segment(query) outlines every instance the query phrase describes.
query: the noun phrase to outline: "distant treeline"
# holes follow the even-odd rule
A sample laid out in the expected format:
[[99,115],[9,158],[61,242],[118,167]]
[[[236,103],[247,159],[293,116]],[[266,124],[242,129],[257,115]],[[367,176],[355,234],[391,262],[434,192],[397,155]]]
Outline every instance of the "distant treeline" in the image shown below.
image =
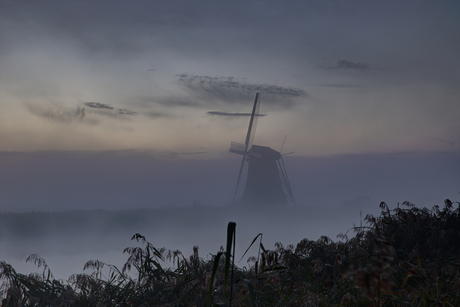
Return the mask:
[[213,226],[218,227],[232,219],[246,220],[254,227],[261,223],[268,223],[277,222],[278,226],[285,223],[296,224],[308,223],[314,220],[335,221],[338,217],[347,225],[352,225],[352,218],[359,219],[359,209],[355,208],[351,210],[347,207],[337,207],[332,210],[307,207],[290,207],[268,208],[261,207],[207,206],[197,206],[184,207],[169,207],[149,209],[109,210],[78,210],[58,211],[6,212],[0,213],[0,241],[20,238],[26,240],[57,236],[75,237],[84,234],[90,234],[96,237],[103,234],[131,233],[169,229],[173,232]]
[[0,239],[20,237],[25,238],[30,238],[57,235],[64,235],[75,236],[89,231],[97,235],[98,231],[106,233],[112,233],[139,228],[159,228],[164,225],[169,223],[173,220],[184,225],[202,217],[205,211],[209,214],[223,209],[216,207],[186,207],[184,208],[160,208],[150,209],[112,210],[81,210],[59,211],[50,212],[38,211],[15,213],[8,212],[4,213],[0,213]]
[[[88,230],[95,231],[102,228],[106,231],[116,231],[132,224],[142,224],[148,221],[152,214],[151,210],[143,210],[110,211],[106,210],[82,210],[55,212],[43,212],[43,211],[19,213],[0,213],[0,238],[13,237],[17,237],[32,238],[56,234],[75,235]],[[159,209],[156,214],[161,213]]]

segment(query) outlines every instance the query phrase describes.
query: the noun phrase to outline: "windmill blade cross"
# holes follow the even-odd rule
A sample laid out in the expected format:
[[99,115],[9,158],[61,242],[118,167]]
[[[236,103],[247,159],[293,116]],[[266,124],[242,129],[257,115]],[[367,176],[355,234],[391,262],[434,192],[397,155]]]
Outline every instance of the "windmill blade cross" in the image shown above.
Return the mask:
[[259,115],[260,103],[260,93],[257,92],[256,95],[251,116],[249,125],[246,139],[245,143],[246,147],[246,152],[254,140],[254,138],[256,129]]
[[244,163],[248,150],[249,145],[251,144],[254,138],[256,125],[257,123],[257,118],[256,113],[258,113],[259,109],[260,108],[258,103],[260,95],[257,91],[251,115],[250,121],[246,138],[245,143],[245,148],[240,168],[236,186],[234,195],[233,200],[233,202],[235,202],[238,190],[239,183],[241,178],[242,171],[244,167]]

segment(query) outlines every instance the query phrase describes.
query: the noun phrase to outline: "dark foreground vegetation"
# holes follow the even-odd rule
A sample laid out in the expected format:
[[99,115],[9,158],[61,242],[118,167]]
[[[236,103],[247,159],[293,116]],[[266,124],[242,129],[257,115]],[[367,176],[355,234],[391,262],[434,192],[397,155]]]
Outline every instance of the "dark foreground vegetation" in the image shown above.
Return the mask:
[[256,236],[246,252],[256,256],[249,257],[247,266],[241,268],[235,265],[234,247],[236,236],[236,223],[229,223],[226,249],[216,253],[211,260],[204,260],[198,256],[198,248],[194,248],[194,254],[186,259],[181,252],[155,248],[140,234],[133,235],[133,240],[143,243],[142,247],[126,248],[127,262],[121,269],[98,261],[90,261],[84,266],[91,274],[74,274],[67,281],[55,280],[45,261],[37,255],[32,255],[27,259],[44,270],[41,274],[24,275],[16,272],[9,264],[0,261],[0,271],[2,306],[202,306],[460,306],[460,204],[446,199],[443,208],[435,205],[432,209],[418,208],[407,201],[391,211],[385,203],[380,204],[381,212],[378,217],[367,215],[363,226],[353,227],[349,233],[340,234],[338,243],[322,236],[318,241],[303,240],[295,246],[285,246],[278,242],[273,250],[265,249],[262,240],[262,233]]

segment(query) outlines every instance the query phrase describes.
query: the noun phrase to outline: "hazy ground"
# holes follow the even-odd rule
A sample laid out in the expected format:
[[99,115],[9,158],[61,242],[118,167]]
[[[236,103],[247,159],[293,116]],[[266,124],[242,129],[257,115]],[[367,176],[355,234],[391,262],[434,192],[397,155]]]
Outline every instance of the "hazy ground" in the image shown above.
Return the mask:
[[36,268],[23,262],[33,252],[45,258],[56,277],[67,278],[72,274],[81,272],[86,261],[96,259],[111,264],[122,265],[127,258],[122,252],[124,248],[136,244],[129,239],[137,232],[143,234],[154,246],[180,250],[187,256],[192,254],[192,246],[199,245],[201,258],[216,253],[226,240],[226,228],[229,221],[237,222],[237,257],[242,254],[258,233],[263,233],[263,242],[267,248],[273,248],[275,242],[280,241],[285,245],[298,243],[303,238],[315,240],[324,234],[335,240],[336,235],[360,223],[360,209],[364,218],[367,213],[379,214],[378,204],[384,200],[392,209],[398,202],[409,201],[420,207],[442,206],[446,197],[458,202],[460,158],[458,154],[438,153],[406,153],[347,155],[324,157],[286,157],[286,164],[298,206],[278,210],[237,208],[225,205],[233,195],[240,158],[208,160],[192,159],[160,159],[142,152],[124,153],[35,152],[31,153],[0,153],[0,259],[10,263],[21,272],[28,273]]
[[[315,240],[324,234],[335,240],[338,233],[343,232],[360,223],[360,208],[356,206],[345,206],[322,209],[318,208],[290,207],[282,209],[261,209],[195,206],[186,208],[109,211],[102,210],[90,211],[41,212],[21,213],[4,213],[0,215],[0,259],[7,261],[20,272],[27,273],[37,270],[32,264],[25,264],[25,258],[35,252],[45,259],[56,277],[66,279],[73,273],[81,273],[86,261],[96,259],[106,263],[121,266],[128,258],[122,252],[125,247],[139,245],[129,239],[136,233],[141,233],[155,246],[182,251],[185,256],[191,255],[193,246],[198,245],[201,258],[206,258],[210,253],[215,254],[226,241],[226,228],[229,220],[237,223],[237,251],[236,258],[240,257],[258,233],[263,233],[263,242],[266,248],[273,248],[275,242],[281,242],[285,245],[296,244],[303,238]],[[377,203],[372,213],[379,213]],[[250,256],[258,252],[254,246]],[[363,211],[362,219],[368,213]],[[240,265],[246,264],[244,259]]]

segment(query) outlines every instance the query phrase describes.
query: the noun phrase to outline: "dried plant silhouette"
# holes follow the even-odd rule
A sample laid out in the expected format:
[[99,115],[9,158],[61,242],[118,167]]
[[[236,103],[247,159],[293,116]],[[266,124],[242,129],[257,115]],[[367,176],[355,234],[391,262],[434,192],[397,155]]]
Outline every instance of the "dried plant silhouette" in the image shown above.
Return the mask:
[[16,272],[12,266],[2,261],[0,267],[2,307],[9,306],[460,306],[460,204],[446,199],[443,209],[436,205],[432,209],[420,208],[406,201],[392,210],[384,203],[380,204],[381,214],[377,216],[365,216],[365,224],[351,228],[352,236],[347,233],[337,235],[340,240],[336,242],[325,236],[315,241],[304,239],[295,246],[276,243],[273,250],[266,249],[262,242],[262,234],[258,234],[241,257],[246,256],[257,241],[258,248],[257,255],[248,257],[247,267],[238,267],[235,263],[236,224],[232,222],[228,224],[226,250],[221,249],[207,261],[199,257],[198,247],[193,247],[193,254],[187,258],[181,252],[154,247],[143,235],[135,234],[131,240],[141,243],[141,247],[129,247],[124,250],[128,258],[122,269],[93,259],[85,264],[84,270],[92,270],[91,274],[74,274],[67,280],[56,280],[45,260],[37,255],[32,255],[26,260],[34,263],[43,270],[42,274],[24,275]]

